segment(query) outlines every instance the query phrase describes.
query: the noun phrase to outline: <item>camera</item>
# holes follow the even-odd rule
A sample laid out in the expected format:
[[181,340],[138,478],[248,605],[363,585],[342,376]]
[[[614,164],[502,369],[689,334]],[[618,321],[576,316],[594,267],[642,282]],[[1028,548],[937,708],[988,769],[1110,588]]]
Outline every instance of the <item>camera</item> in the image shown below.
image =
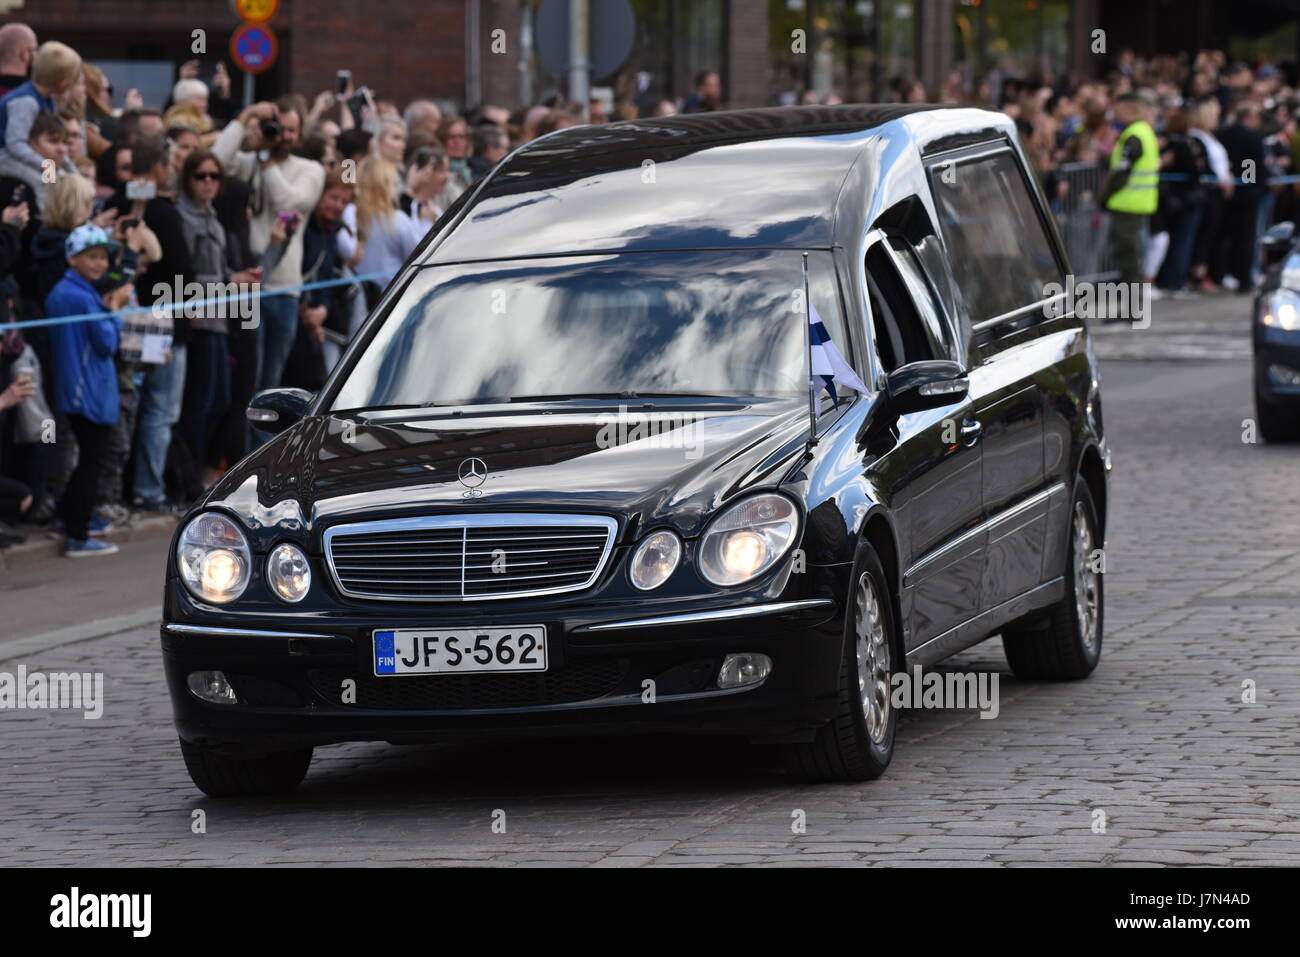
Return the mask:
[[151,181],[132,180],[127,182],[125,187],[126,197],[130,200],[153,200],[157,194],[156,184]]
[[279,121],[273,118],[260,120],[260,133],[262,138],[265,142],[272,143],[278,141],[282,134],[282,127]]

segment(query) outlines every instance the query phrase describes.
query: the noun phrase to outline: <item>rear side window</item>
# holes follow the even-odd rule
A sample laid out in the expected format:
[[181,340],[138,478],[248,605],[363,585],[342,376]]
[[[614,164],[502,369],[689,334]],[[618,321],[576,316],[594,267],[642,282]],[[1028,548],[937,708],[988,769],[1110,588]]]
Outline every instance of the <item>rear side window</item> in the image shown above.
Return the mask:
[[948,357],[941,339],[936,338],[934,327],[923,318],[909,290],[908,284],[900,274],[882,243],[877,243],[866,254],[866,267],[875,342],[879,360],[885,372],[891,372],[900,367],[914,362]]
[[1018,164],[1010,151],[1004,151],[957,163],[951,170],[945,162],[931,168],[931,183],[953,273],[972,324],[978,324],[1046,299],[1045,286],[1063,281],[1061,270]]

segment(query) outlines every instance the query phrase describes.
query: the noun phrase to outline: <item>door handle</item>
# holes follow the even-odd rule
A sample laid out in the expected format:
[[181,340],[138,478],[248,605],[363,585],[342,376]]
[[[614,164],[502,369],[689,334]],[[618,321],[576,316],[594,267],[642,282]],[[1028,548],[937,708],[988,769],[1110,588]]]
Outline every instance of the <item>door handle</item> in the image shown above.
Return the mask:
[[978,441],[983,430],[983,426],[978,420],[963,419],[960,430],[962,444],[968,447],[972,446]]

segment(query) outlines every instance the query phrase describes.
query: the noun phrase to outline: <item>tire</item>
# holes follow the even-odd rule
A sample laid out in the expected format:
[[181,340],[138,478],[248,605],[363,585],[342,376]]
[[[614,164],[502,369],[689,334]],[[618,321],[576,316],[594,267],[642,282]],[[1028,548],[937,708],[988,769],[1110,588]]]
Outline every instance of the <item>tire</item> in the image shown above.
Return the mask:
[[313,748],[274,752],[246,757],[231,757],[202,746],[191,744],[181,740],[180,745],[186,766],[193,783],[202,791],[212,797],[236,797],[284,794],[293,791],[305,777],[312,758]]
[[[873,548],[865,542],[859,545],[853,568],[838,679],[838,699],[835,717],[816,731],[813,742],[785,745],[786,768],[793,778],[811,782],[871,781],[884,773],[893,755],[897,718],[896,710],[892,707],[890,679],[897,669],[899,644],[889,596],[891,592],[881,563]],[[870,717],[864,707],[862,686],[870,685],[873,691]]]
[[1266,443],[1286,443],[1300,440],[1300,416],[1286,414],[1286,409],[1263,401],[1257,392],[1255,401],[1256,415],[1260,436]]
[[[1099,662],[1103,637],[1104,607],[1103,570],[1092,568],[1090,557],[1100,540],[1096,507],[1086,483],[1078,478],[1071,503],[1065,573],[1066,596],[1032,624],[1009,627],[1002,634],[1006,659],[1016,677],[1025,680],[1077,680],[1087,677]],[[1076,600],[1082,590],[1085,602]]]

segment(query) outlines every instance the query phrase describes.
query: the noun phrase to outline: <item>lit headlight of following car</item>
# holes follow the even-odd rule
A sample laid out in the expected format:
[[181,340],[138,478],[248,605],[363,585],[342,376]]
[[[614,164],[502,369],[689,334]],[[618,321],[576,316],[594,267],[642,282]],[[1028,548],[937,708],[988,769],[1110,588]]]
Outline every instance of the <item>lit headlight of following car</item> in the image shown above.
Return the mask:
[[311,571],[306,555],[296,546],[286,543],[282,543],[271,550],[267,560],[266,574],[268,583],[275,595],[288,602],[298,602],[308,594],[311,583]]
[[669,578],[680,562],[682,551],[681,540],[672,531],[660,530],[646,537],[638,546],[633,555],[630,566],[631,581],[636,588],[647,591],[659,587]]
[[1261,296],[1259,307],[1259,321],[1263,326],[1290,331],[1300,330],[1300,294],[1286,289],[1279,289]]
[[789,500],[777,494],[762,494],[745,499],[724,510],[707,528],[700,542],[699,565],[702,574],[711,583],[722,586],[733,586],[749,581],[771,568],[796,540],[799,522],[797,510]]
[[186,525],[181,535],[177,550],[178,567],[182,579],[189,591],[200,599],[217,604],[230,603],[241,595],[249,583],[252,557],[245,535],[233,520],[219,513],[209,512],[198,515]]

